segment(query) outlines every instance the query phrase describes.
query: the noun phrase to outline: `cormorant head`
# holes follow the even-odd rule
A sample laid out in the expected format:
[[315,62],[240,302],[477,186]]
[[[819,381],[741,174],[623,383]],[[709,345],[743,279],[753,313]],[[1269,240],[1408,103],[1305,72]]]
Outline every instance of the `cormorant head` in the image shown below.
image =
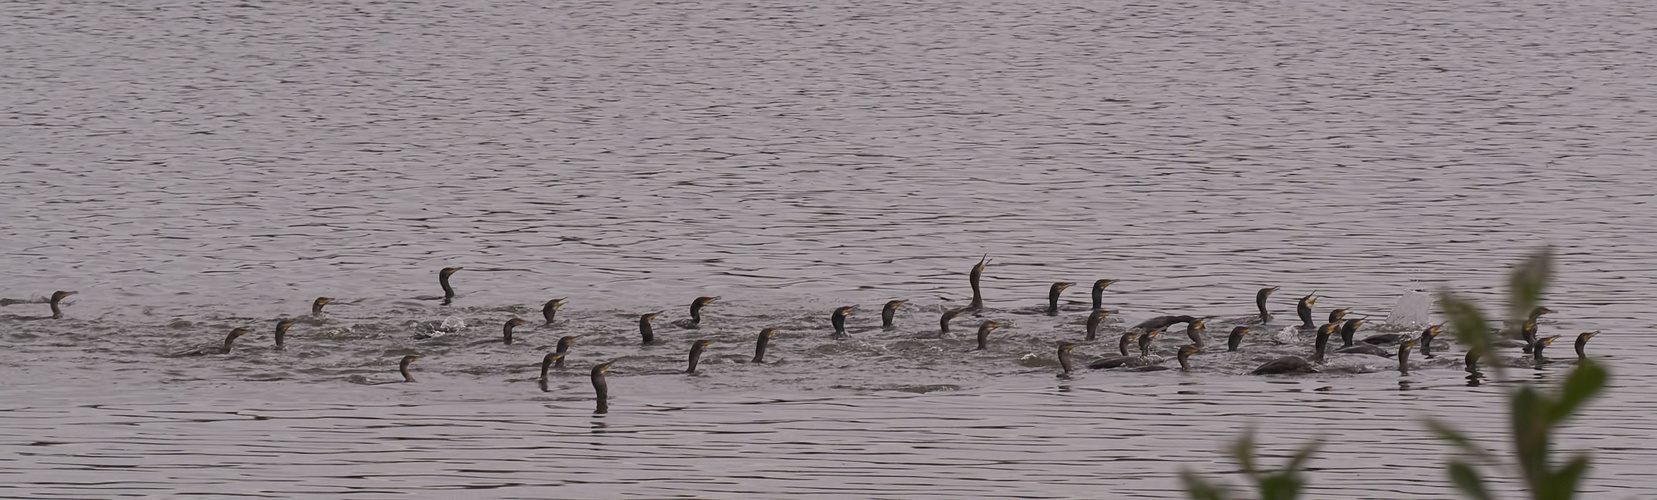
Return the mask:
[[555,310],[565,305],[566,298],[557,298],[551,300],[547,303],[547,307],[549,307]]
[[583,335],[572,335],[568,336],[564,336],[559,339],[558,344],[562,346],[567,346],[572,345],[577,340],[585,336]]
[[1442,328],[1446,323],[1441,323],[1439,324],[1431,325],[1423,332],[1423,336],[1428,336],[1435,337],[1441,334]]
[[1349,309],[1345,308],[1339,308],[1331,311],[1329,315],[1330,322],[1335,322],[1340,321],[1345,318],[1346,314],[1348,313]]
[[1070,287],[1075,285],[1077,283],[1071,282],[1057,282],[1052,285],[1052,288],[1056,291],[1062,291]]
[[1532,315],[1534,317],[1539,317],[1543,315],[1558,312],[1549,308],[1541,306],[1538,306],[1533,310]]
[[992,320],[986,320],[981,326],[981,328],[990,331],[1006,326],[1004,323]]
[[1315,290],[1313,293],[1303,297],[1302,301],[1305,305],[1310,306],[1315,305],[1319,297],[1316,295],[1317,291]]
[[79,293],[75,291],[57,291],[52,294],[51,298],[51,302],[56,302],[60,301],[69,296]]
[[1196,330],[1202,330],[1206,328],[1206,321],[1212,318],[1209,317],[1203,317],[1205,318],[1200,318],[1188,324],[1189,329]]
[[1555,335],[1539,339],[1535,342],[1540,346],[1548,346],[1552,344],[1559,336]]
[[1245,335],[1251,331],[1250,327],[1244,326],[1238,326],[1233,329],[1230,335],[1240,337]]
[[463,269],[463,267],[447,267],[440,270],[440,277],[447,277]]
[[641,315],[641,319],[644,321],[652,321],[662,312],[652,312],[654,313],[649,313]]
[[1274,287],[1269,287],[1260,289],[1256,294],[1263,297],[1268,296],[1281,288],[1277,286],[1272,286]]
[[520,326],[527,324],[527,321],[520,318],[515,317],[508,320],[507,324],[513,327]]
[[701,339],[693,342],[693,347],[699,347],[704,349],[711,344],[712,340],[710,339]]
[[1584,332],[1579,335],[1579,339],[1584,342],[1586,342],[1601,332],[1598,331],[1593,331],[1589,332]]
[[231,339],[237,338],[244,335],[248,333],[248,329],[240,327],[237,327],[232,330],[229,335]]
[[1345,320],[1347,324],[1354,329],[1358,328],[1365,322],[1366,318],[1356,318]]
[[1183,345],[1178,348],[1178,355],[1187,357],[1193,355],[1199,350],[1193,345],[1186,344],[1188,345]]
[[411,363],[422,358],[421,355],[416,354],[414,355],[406,355],[402,358],[401,363],[407,365],[405,364]]
[[294,322],[290,320],[279,320],[276,326],[276,330],[284,332],[290,329]]
[[1058,347],[1060,352],[1069,352],[1075,348],[1077,344],[1070,342],[1061,342]]
[[1407,338],[1400,341],[1400,350],[1406,352],[1413,348],[1418,344],[1418,340],[1414,338]]
[[760,332],[762,336],[768,339],[774,337],[779,330],[776,328],[765,328]]
[[848,315],[854,311],[860,306],[856,305],[850,305],[837,308],[835,312],[843,316]]
[[319,307],[324,306],[330,303],[335,299],[327,297],[318,297],[313,303],[313,307]]
[[714,296],[708,297],[704,297],[698,297],[693,301],[693,305],[700,306],[705,306],[713,303],[717,301],[723,297],[718,296]]
[[592,375],[596,376],[601,375],[608,371],[611,366],[613,362],[607,362],[597,365],[592,368]]
[[1107,287],[1119,281],[1118,280],[1110,279],[1100,279],[1095,282],[1094,287],[1102,289]]
[[899,307],[907,302],[906,300],[899,299],[895,300],[888,301],[885,307],[890,308],[895,308]]

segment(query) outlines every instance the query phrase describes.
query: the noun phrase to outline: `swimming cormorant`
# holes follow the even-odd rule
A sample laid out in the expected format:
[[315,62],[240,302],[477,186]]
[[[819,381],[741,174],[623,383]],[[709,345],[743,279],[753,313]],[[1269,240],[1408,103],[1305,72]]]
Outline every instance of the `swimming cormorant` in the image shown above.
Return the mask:
[[613,362],[607,362],[592,367],[590,378],[596,394],[596,399],[597,407],[595,411],[596,414],[603,414],[607,413],[608,406],[607,401],[608,394],[605,373],[610,367]]
[[1237,351],[1244,336],[1250,332],[1250,328],[1246,326],[1237,326],[1232,330],[1228,336],[1227,345],[1227,351],[1232,352]]
[[708,339],[702,339],[694,341],[689,352],[688,359],[688,367],[686,371],[687,374],[695,374],[701,357],[705,349],[712,341]]
[[461,267],[448,267],[440,270],[439,275],[440,284],[445,293],[442,304],[446,306],[451,304],[456,294],[450,284],[450,276],[464,268]]
[[274,336],[275,348],[280,349],[284,348],[285,333],[293,326],[294,322],[290,320],[279,320],[275,328]]
[[1094,282],[1091,293],[1092,301],[1092,309],[1097,310],[1102,309],[1102,295],[1105,288],[1118,281],[1117,280],[1105,279],[1101,279]]
[[882,324],[883,328],[894,328],[895,314],[898,308],[906,302],[906,300],[889,300],[884,306],[882,310]]
[[335,299],[328,297],[318,297],[313,301],[311,309],[311,316],[321,316],[323,312],[323,308]]
[[972,268],[969,276],[969,280],[972,290],[973,295],[970,304],[964,309],[968,312],[975,312],[983,309],[983,302],[980,285],[982,274],[986,266],[991,260],[985,254],[979,263]]
[[1084,340],[1088,341],[1092,341],[1096,340],[1096,333],[1102,322],[1113,312],[1101,309],[1095,309],[1090,313],[1086,323],[1086,331]]
[[661,312],[642,314],[639,320],[639,328],[643,344],[647,345],[652,343],[654,339],[652,324],[653,319],[658,316]]
[[415,383],[416,381],[409,370],[410,365],[415,361],[422,358],[418,355],[405,355],[401,360],[399,364],[399,372],[404,378],[404,383]]
[[756,364],[764,363],[764,357],[769,341],[774,337],[777,332],[777,328],[765,328],[759,334],[756,344],[755,355],[752,362]]
[[1051,285],[1048,298],[1049,304],[1045,314],[1051,316],[1055,316],[1059,314],[1059,300],[1063,291],[1076,284],[1073,282],[1056,282]]
[[49,305],[52,312],[52,319],[62,319],[64,316],[60,306],[61,301],[70,296],[79,293],[74,291],[56,291],[51,296],[49,300]]
[[553,325],[557,311],[564,305],[567,298],[556,298],[548,301],[543,307],[542,311],[546,326],[547,325]]
[[504,323],[503,330],[504,343],[510,346],[513,342],[513,330],[516,326],[520,326],[528,323],[525,320],[515,317],[508,320]]
[[1316,291],[1300,299],[1297,304],[1297,314],[1302,322],[1301,328],[1315,328],[1316,326],[1312,318],[1313,313],[1312,306],[1314,306],[1317,300]]
[[1281,287],[1273,287],[1263,288],[1257,291],[1255,300],[1259,314],[1259,319],[1261,324],[1269,323],[1273,316],[1268,312],[1267,301],[1272,293],[1276,291]]
[[949,325],[951,320],[967,310],[963,308],[946,310],[940,317],[940,328],[942,336],[947,336],[950,334]]
[[566,357],[566,353],[555,352],[546,354],[540,366],[540,376],[539,381],[544,384],[548,379],[548,375],[549,369],[555,366],[562,368]]
[[1063,371],[1059,376],[1062,377],[1069,377],[1073,370],[1073,361],[1071,352],[1077,345],[1071,342],[1061,342],[1058,347],[1058,352],[1057,356]]
[[1322,363],[1328,340],[1333,333],[1335,328],[1333,324],[1327,324],[1320,327],[1317,333],[1314,355],[1309,359],[1296,356],[1285,356],[1270,361],[1255,369],[1251,374],[1258,375],[1315,373],[1319,372],[1315,365]]
[[992,331],[1003,326],[1003,324],[999,322],[991,320],[985,320],[981,325],[977,333],[977,337],[978,345],[976,350],[986,350],[988,337]]
[[578,335],[572,336],[564,336],[560,338],[553,353],[558,355],[554,366],[559,369],[565,369],[564,360],[570,350],[573,346],[574,342],[584,336]]
[[1585,352],[1585,347],[1588,341],[1599,333],[1598,331],[1580,333],[1575,342],[1575,350],[1578,356],[1579,360],[1583,360],[1587,359]]
[[717,301],[722,298],[718,296],[706,296],[695,298],[689,307],[690,315],[690,319],[682,319],[674,323],[675,326],[687,329],[694,329],[699,328],[702,318],[701,312],[704,307]]
[[838,338],[845,336],[845,321],[848,315],[855,311],[858,307],[857,304],[835,308],[831,314],[831,323],[835,331],[834,336]]

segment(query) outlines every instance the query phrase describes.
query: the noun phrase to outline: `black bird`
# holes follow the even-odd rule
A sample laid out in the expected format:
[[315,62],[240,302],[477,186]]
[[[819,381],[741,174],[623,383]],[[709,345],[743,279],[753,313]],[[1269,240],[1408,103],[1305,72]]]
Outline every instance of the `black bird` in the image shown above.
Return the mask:
[[564,336],[559,339],[554,352],[558,356],[555,360],[555,367],[559,369],[565,369],[564,360],[575,342],[575,341],[584,336],[577,335],[575,336]]
[[460,267],[448,267],[440,270],[439,275],[439,282],[445,293],[442,304],[446,306],[451,304],[453,298],[457,295],[450,284],[450,276],[464,268]]
[[1312,306],[1314,306],[1318,298],[1315,291],[1300,299],[1297,304],[1297,314],[1302,322],[1301,328],[1315,328],[1316,326],[1312,318],[1313,313]]
[[556,298],[548,301],[543,307],[542,311],[545,322],[545,324],[550,325],[554,323],[556,314],[559,308],[565,305],[566,298]]
[[1199,319],[1194,316],[1182,315],[1180,316],[1159,316],[1141,322],[1132,328],[1136,330],[1146,331],[1161,330],[1178,323],[1190,323]]
[[1392,357],[1393,354],[1378,346],[1366,343],[1354,343],[1355,333],[1367,318],[1345,319],[1340,328],[1340,334],[1344,345],[1335,351],[1339,353],[1352,354],[1366,354],[1384,357]]
[[293,326],[294,322],[290,320],[279,320],[275,328],[274,336],[275,348],[280,349],[284,348],[285,333]]
[[563,368],[564,361],[566,357],[566,353],[554,352],[546,355],[543,360],[540,367],[540,376],[539,381],[544,384],[548,379],[548,375],[549,369],[555,366],[559,368]]
[[834,336],[838,338],[846,336],[845,327],[845,322],[848,315],[855,311],[859,307],[856,305],[844,306],[834,309],[831,315],[831,323],[835,331]]
[[1522,322],[1520,333],[1525,343],[1523,350],[1524,353],[1531,353],[1537,340],[1537,323],[1535,319],[1530,319]]
[[1585,353],[1585,347],[1588,341],[1599,333],[1598,331],[1580,333],[1575,342],[1575,350],[1578,356],[1579,360],[1583,360],[1587,359],[1587,355]]
[[325,297],[318,297],[313,301],[311,309],[311,316],[321,316],[323,312],[323,308],[334,300],[333,298]]
[[1466,372],[1475,375],[1479,374],[1478,363],[1480,356],[1479,352],[1475,350],[1471,350],[1464,356],[1464,368]]
[[1056,282],[1051,285],[1048,298],[1049,304],[1045,314],[1051,316],[1055,316],[1059,314],[1059,300],[1063,291],[1076,284],[1073,282]]
[[904,300],[890,300],[884,306],[882,312],[882,322],[883,328],[892,328],[896,325],[894,324],[896,310],[907,301]]
[[702,339],[693,342],[688,357],[688,363],[687,374],[695,374],[701,357],[705,349],[713,341],[708,339]]
[[694,329],[699,328],[702,318],[701,312],[703,308],[721,299],[719,296],[705,296],[694,299],[689,308],[691,318],[687,319],[683,319],[674,323],[675,326],[687,329]]
[[1441,330],[1445,323],[1429,326],[1422,332],[1419,342],[1421,352],[1424,357],[1430,359],[1436,357],[1431,351],[1432,342],[1441,334]]
[[1228,336],[1227,347],[1227,352],[1232,352],[1237,351],[1244,336],[1250,332],[1250,328],[1246,326],[1237,326],[1232,330]]
[[1417,341],[1414,339],[1405,339],[1399,343],[1397,354],[1398,364],[1398,369],[1402,375],[1408,375],[1408,358],[1410,350],[1414,347]]
[[594,414],[603,414],[607,413],[608,407],[607,401],[608,395],[608,389],[605,377],[605,373],[610,367],[613,362],[607,362],[593,367],[591,371],[591,382],[595,390],[597,406]]
[[1314,355],[1309,359],[1296,356],[1285,356],[1270,361],[1262,365],[1253,371],[1253,375],[1319,373],[1316,364],[1322,364],[1328,340],[1334,331],[1334,324],[1326,324],[1318,329]]
[[774,337],[777,332],[777,328],[765,328],[759,334],[756,344],[755,355],[753,359],[753,363],[758,364],[764,363],[764,357],[769,341]]
[[1340,308],[1331,310],[1328,316],[1328,323],[1339,323],[1344,320],[1349,311],[1349,308]]
[[983,309],[983,302],[980,285],[982,274],[986,266],[991,260],[985,254],[981,261],[973,267],[969,275],[969,280],[973,294],[971,302],[965,309],[968,312],[975,312]]
[[418,355],[406,355],[401,360],[399,364],[399,372],[404,378],[404,383],[413,383],[417,382],[410,372],[409,369],[410,365],[415,361],[422,358]]
[[977,333],[978,346],[976,350],[986,350],[988,337],[992,331],[1003,326],[1003,324],[999,322],[991,320],[986,320],[981,325]]
[[1532,348],[1533,360],[1538,364],[1547,362],[1543,355],[1543,349],[1548,346],[1560,336],[1556,335],[1538,339],[1532,344]]
[[1086,323],[1086,332],[1084,340],[1088,341],[1092,341],[1096,340],[1096,334],[1099,327],[1103,322],[1113,312],[1101,309],[1095,309],[1090,314]]
[[1162,330],[1155,330],[1137,335],[1141,353],[1138,357],[1127,354],[1127,344],[1134,338],[1135,334],[1131,332],[1124,333],[1118,349],[1122,352],[1122,356],[1109,357],[1097,360],[1087,365],[1091,369],[1101,369],[1114,368],[1136,364],[1149,363],[1148,357],[1151,344],[1155,337],[1160,334]]
[[654,342],[654,338],[652,324],[653,319],[658,316],[661,312],[642,314],[639,320],[639,328],[642,340],[642,344],[647,345]]
[[1058,358],[1063,371],[1058,377],[1068,378],[1073,370],[1073,361],[1071,352],[1077,345],[1070,342],[1061,342],[1058,347]]
[[944,312],[940,318],[940,326],[942,336],[947,336],[950,334],[949,325],[951,320],[966,311],[966,309],[962,308],[960,309],[951,309]]
[[1272,317],[1267,308],[1267,301],[1271,294],[1281,287],[1269,287],[1258,290],[1255,299],[1259,314],[1260,323],[1264,324],[1269,323]]
[[1104,289],[1118,280],[1105,279],[1101,279],[1094,282],[1092,289],[1092,309],[1097,310],[1102,309],[1102,298]]
[[507,345],[512,345],[514,339],[513,336],[513,329],[517,326],[527,324],[527,321],[515,317],[508,320],[504,323],[503,330],[504,343]]
[[237,327],[230,331],[221,345],[207,346],[175,353],[171,356],[198,356],[210,354],[227,354],[231,352],[235,340],[249,331],[245,328]]
[[1187,324],[1186,332],[1188,336],[1192,341],[1196,349],[1201,350],[1205,344],[1202,334],[1206,328],[1206,322],[1208,318],[1200,318]]

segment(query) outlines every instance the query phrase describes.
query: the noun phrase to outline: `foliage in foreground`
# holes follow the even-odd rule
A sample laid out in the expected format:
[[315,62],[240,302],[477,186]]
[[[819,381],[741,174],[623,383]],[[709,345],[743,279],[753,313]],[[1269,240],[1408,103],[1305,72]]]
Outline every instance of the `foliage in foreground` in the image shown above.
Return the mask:
[[[1544,392],[1528,382],[1508,383],[1509,430],[1514,450],[1513,464],[1533,500],[1566,500],[1573,499],[1590,464],[1589,455],[1579,453],[1558,464],[1551,446],[1553,434],[1590,399],[1603,390],[1610,375],[1596,363],[1583,358],[1556,391]],[[1293,500],[1307,487],[1301,471],[1320,444],[1315,442],[1302,447],[1279,471],[1259,470],[1254,462],[1253,434],[1251,430],[1233,446],[1231,453],[1254,484],[1261,500]],[[1503,467],[1503,459],[1479,446],[1470,438],[1440,421],[1430,419],[1425,423],[1434,434],[1463,451],[1466,457],[1454,459],[1445,467],[1452,482],[1466,497],[1477,500],[1494,500],[1480,467]],[[1496,336],[1485,317],[1474,304],[1446,290],[1439,293],[1439,304],[1452,323],[1458,340],[1496,369],[1498,380],[1508,382],[1502,361],[1495,350]],[[1551,251],[1545,248],[1525,259],[1510,275],[1508,324],[1517,325],[1539,303],[1551,274]],[[1188,470],[1181,473],[1188,497],[1197,500],[1224,500],[1232,498],[1230,491]]]

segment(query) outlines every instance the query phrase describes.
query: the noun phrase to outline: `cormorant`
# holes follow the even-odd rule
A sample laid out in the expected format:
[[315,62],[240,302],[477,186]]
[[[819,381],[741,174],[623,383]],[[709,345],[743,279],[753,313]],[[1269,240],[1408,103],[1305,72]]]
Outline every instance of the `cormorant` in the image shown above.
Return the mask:
[[906,302],[906,300],[889,300],[884,306],[882,312],[882,326],[889,329],[894,327],[895,314],[898,308]]
[[1538,339],[1532,344],[1532,348],[1533,360],[1539,364],[1547,361],[1543,355],[1543,349],[1548,346],[1560,336],[1556,335]]
[[1244,336],[1250,332],[1250,328],[1246,326],[1237,326],[1232,330],[1228,336],[1227,345],[1227,351],[1232,352],[1237,351]]
[[504,343],[510,346],[513,342],[513,329],[517,326],[527,324],[527,321],[515,317],[508,320],[504,323],[503,330]]
[[1367,318],[1345,319],[1340,328],[1340,334],[1344,345],[1335,352],[1350,354],[1366,354],[1384,357],[1392,357],[1393,354],[1378,346],[1366,343],[1354,343],[1355,333]]
[[755,355],[753,359],[753,363],[758,364],[764,363],[764,357],[769,341],[774,337],[777,332],[777,328],[765,328],[759,334],[756,344]]
[[223,342],[221,346],[207,346],[172,354],[172,356],[197,356],[211,354],[227,354],[231,352],[235,340],[248,332],[248,328],[237,327],[230,331]]
[[983,309],[983,302],[980,285],[982,274],[986,266],[991,260],[985,254],[981,261],[973,267],[969,275],[969,280],[973,294],[971,302],[965,310],[969,312],[975,312]]
[[321,316],[323,312],[323,308],[334,300],[333,298],[325,297],[318,297],[313,301],[311,309],[311,316]]
[[1055,316],[1059,314],[1059,299],[1063,291],[1076,284],[1073,282],[1056,282],[1051,285],[1048,298],[1049,304],[1045,314],[1051,316]]
[[1599,333],[1598,331],[1580,333],[1575,342],[1575,350],[1578,356],[1579,360],[1583,360],[1587,359],[1587,355],[1585,353],[1585,347],[1588,341]]
[[639,328],[642,339],[642,344],[648,345],[652,343],[654,339],[652,324],[653,319],[658,316],[662,312],[656,312],[641,315],[639,321]]
[[951,320],[967,310],[963,308],[946,310],[940,317],[940,328],[942,336],[947,336],[950,334],[949,325]]
[[1328,318],[1328,323],[1340,323],[1349,312],[1349,308],[1338,308],[1330,311]]
[[597,406],[594,414],[606,414],[608,409],[607,399],[608,395],[607,384],[605,378],[605,373],[610,367],[613,362],[606,362],[593,367],[591,371],[591,382],[595,390]]
[[1058,347],[1058,359],[1063,370],[1059,377],[1068,378],[1073,370],[1073,361],[1071,352],[1077,345],[1071,342],[1061,342]]
[[559,339],[554,352],[557,356],[554,366],[559,369],[565,369],[564,360],[576,340],[582,337],[580,334],[573,336],[564,336]]
[[1260,323],[1264,324],[1269,323],[1272,317],[1267,308],[1267,301],[1271,294],[1281,287],[1274,287],[1258,289],[1255,299],[1259,314]]
[[1202,349],[1205,344],[1202,334],[1206,328],[1206,321],[1210,318],[1200,318],[1187,323],[1186,333],[1198,350]]
[[544,384],[548,379],[548,375],[549,369],[555,366],[562,368],[566,357],[566,353],[556,352],[546,354],[540,366],[540,376],[539,381]]
[[991,320],[985,320],[981,325],[977,333],[978,346],[976,350],[986,350],[988,337],[992,331],[1003,326],[1003,324],[999,322]]
[[1318,297],[1316,296],[1317,290],[1300,299],[1297,304],[1297,314],[1302,322],[1301,328],[1315,328],[1316,326],[1312,319],[1313,312],[1312,309],[1316,302]]
[[415,361],[422,358],[418,355],[406,355],[401,360],[399,364],[399,372],[404,378],[404,383],[413,383],[417,382],[410,372],[409,369],[410,365]]
[[[1176,358],[1180,366],[1180,370],[1187,372],[1191,371],[1191,366],[1189,362],[1189,357],[1197,352],[1199,347],[1191,345],[1183,345],[1178,348]],[[1141,372],[1162,371],[1171,369],[1169,367],[1158,365],[1149,365],[1145,366],[1137,367],[1131,371]]]
[[1323,362],[1324,355],[1328,341],[1334,330],[1334,324],[1327,324],[1320,327],[1317,333],[1314,356],[1310,359],[1303,358],[1296,356],[1285,356],[1270,361],[1255,369],[1251,374],[1258,375],[1315,373],[1319,372],[1315,365]]
[[565,305],[566,298],[554,298],[545,303],[542,310],[546,325],[551,325],[554,323],[556,314],[559,308]]
[[838,338],[846,336],[845,327],[845,321],[848,315],[855,311],[859,307],[856,305],[844,306],[834,309],[831,315],[831,323],[835,331],[834,336]]
[[702,319],[701,310],[706,306],[718,301],[722,297],[716,296],[709,297],[705,296],[694,299],[689,308],[691,318],[687,319],[682,319],[674,323],[675,326],[687,329],[694,329],[699,328]]
[[446,306],[451,304],[456,294],[450,284],[449,280],[451,275],[463,269],[462,267],[447,267],[439,271],[439,282],[445,293],[442,304]]
[[1092,301],[1092,309],[1097,310],[1102,309],[1102,295],[1105,288],[1118,281],[1117,280],[1105,279],[1101,279],[1094,282],[1091,293]]
[[1133,327],[1133,329],[1144,331],[1161,330],[1178,323],[1190,323],[1197,320],[1197,317],[1185,315],[1179,316],[1160,316],[1145,320]]
[[49,305],[52,312],[53,313],[51,319],[62,319],[64,316],[60,307],[61,301],[70,296],[79,293],[74,291],[56,291],[51,296],[49,300]]
[[275,348],[281,349],[284,347],[285,333],[293,326],[294,322],[290,320],[279,320],[276,325],[274,335]]
[[1101,309],[1095,309],[1090,314],[1086,323],[1086,331],[1084,339],[1089,342],[1096,340],[1096,333],[1103,321],[1113,312]]
[[694,341],[689,352],[687,374],[695,374],[701,357],[705,349],[713,341],[708,339],[703,339]]
[[1398,369],[1402,375],[1408,375],[1408,358],[1410,350],[1414,347],[1417,341],[1414,339],[1405,339],[1399,343],[1397,354],[1398,364]]

